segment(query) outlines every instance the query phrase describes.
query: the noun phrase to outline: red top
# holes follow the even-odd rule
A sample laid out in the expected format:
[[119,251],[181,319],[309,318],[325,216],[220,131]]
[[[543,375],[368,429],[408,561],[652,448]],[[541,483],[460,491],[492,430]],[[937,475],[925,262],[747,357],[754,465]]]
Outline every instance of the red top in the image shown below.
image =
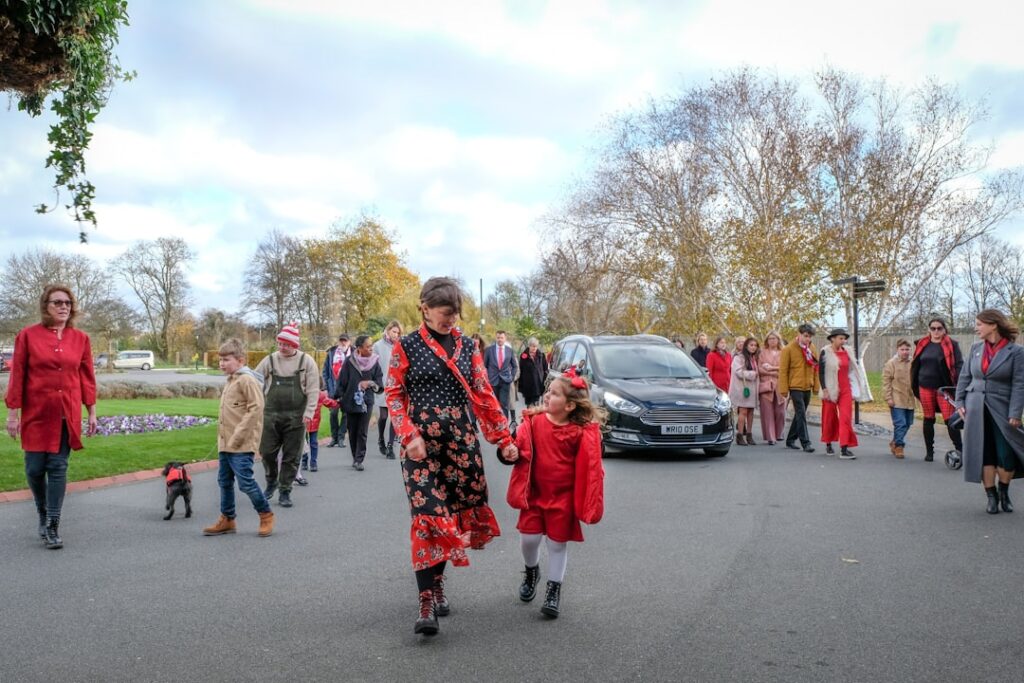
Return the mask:
[[321,419],[321,409],[323,405],[329,408],[338,408],[339,405],[337,401],[328,397],[326,391],[322,390],[319,393],[318,403],[307,431],[313,433],[319,431],[319,427]]
[[731,372],[732,356],[728,353],[722,353],[718,350],[714,350],[708,354],[706,361],[706,365],[710,378],[717,387],[723,391],[728,393],[731,379]]
[[66,421],[72,450],[82,450],[81,433],[82,405],[91,406],[96,403],[96,385],[89,337],[83,331],[65,327],[59,340],[55,330],[37,324],[22,329],[16,337],[10,378],[5,401],[8,409],[21,409],[21,444],[24,451],[55,453],[60,449],[61,421]]

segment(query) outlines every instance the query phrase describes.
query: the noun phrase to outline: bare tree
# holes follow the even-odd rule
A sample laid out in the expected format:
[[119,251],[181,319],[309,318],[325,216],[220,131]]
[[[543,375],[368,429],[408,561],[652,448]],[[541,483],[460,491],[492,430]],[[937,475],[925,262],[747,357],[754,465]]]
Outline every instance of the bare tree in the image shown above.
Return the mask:
[[194,258],[193,253],[182,238],[159,238],[154,241],[144,241],[136,243],[113,261],[111,267],[124,281],[137,297],[159,356],[167,360],[177,331],[174,327],[175,322],[190,303],[190,288],[185,276],[185,270]]
[[278,330],[298,315],[295,293],[297,269],[303,265],[301,241],[273,229],[259,244],[245,273],[245,295],[243,301],[244,307],[269,318]]

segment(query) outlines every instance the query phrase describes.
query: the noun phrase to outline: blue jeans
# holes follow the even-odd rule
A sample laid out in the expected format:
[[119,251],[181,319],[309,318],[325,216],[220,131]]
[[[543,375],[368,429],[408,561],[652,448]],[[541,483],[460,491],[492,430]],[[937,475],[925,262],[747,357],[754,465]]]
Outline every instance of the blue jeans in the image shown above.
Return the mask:
[[26,477],[34,498],[38,512],[50,518],[59,519],[66,490],[66,474],[70,452],[69,435],[66,424],[62,423],[61,438],[58,453],[24,451]]
[[221,490],[221,514],[230,519],[235,518],[236,514],[234,488],[234,483],[237,478],[239,490],[248,496],[257,512],[264,513],[272,510],[263,492],[255,480],[253,474],[254,453],[235,453],[219,452],[219,465],[218,480]]
[[914,410],[891,407],[890,410],[894,431],[893,441],[895,446],[901,447],[905,446],[905,437],[914,420]]
[[315,468],[318,464],[318,441],[319,439],[318,432],[311,432],[313,431],[307,433],[310,450],[309,455],[309,464]]

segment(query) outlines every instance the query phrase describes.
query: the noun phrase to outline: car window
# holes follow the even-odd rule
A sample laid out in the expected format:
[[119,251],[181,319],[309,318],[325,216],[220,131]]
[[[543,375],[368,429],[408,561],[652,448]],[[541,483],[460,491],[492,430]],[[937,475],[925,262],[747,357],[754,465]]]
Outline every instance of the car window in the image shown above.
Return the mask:
[[586,377],[591,378],[592,376],[592,372],[589,361],[586,345],[584,344],[578,344],[572,360],[571,364],[577,367],[578,372]]
[[564,371],[572,362],[575,349],[579,346],[577,342],[569,342],[564,344],[561,348],[557,361],[554,365],[555,369],[559,372]]
[[704,377],[704,373],[688,354],[673,345],[667,344],[616,344],[614,345],[595,345],[594,349],[595,359],[601,370],[602,376],[611,379],[628,379],[669,378],[684,379]]

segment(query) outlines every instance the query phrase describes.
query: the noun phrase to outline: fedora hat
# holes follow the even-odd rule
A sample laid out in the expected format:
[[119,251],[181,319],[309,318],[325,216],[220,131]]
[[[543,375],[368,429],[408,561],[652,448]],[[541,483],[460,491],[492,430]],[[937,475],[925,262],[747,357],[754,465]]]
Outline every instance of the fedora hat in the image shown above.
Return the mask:
[[841,336],[845,337],[849,340],[850,335],[845,329],[841,328],[833,328],[830,332],[827,338],[830,342],[835,336]]

